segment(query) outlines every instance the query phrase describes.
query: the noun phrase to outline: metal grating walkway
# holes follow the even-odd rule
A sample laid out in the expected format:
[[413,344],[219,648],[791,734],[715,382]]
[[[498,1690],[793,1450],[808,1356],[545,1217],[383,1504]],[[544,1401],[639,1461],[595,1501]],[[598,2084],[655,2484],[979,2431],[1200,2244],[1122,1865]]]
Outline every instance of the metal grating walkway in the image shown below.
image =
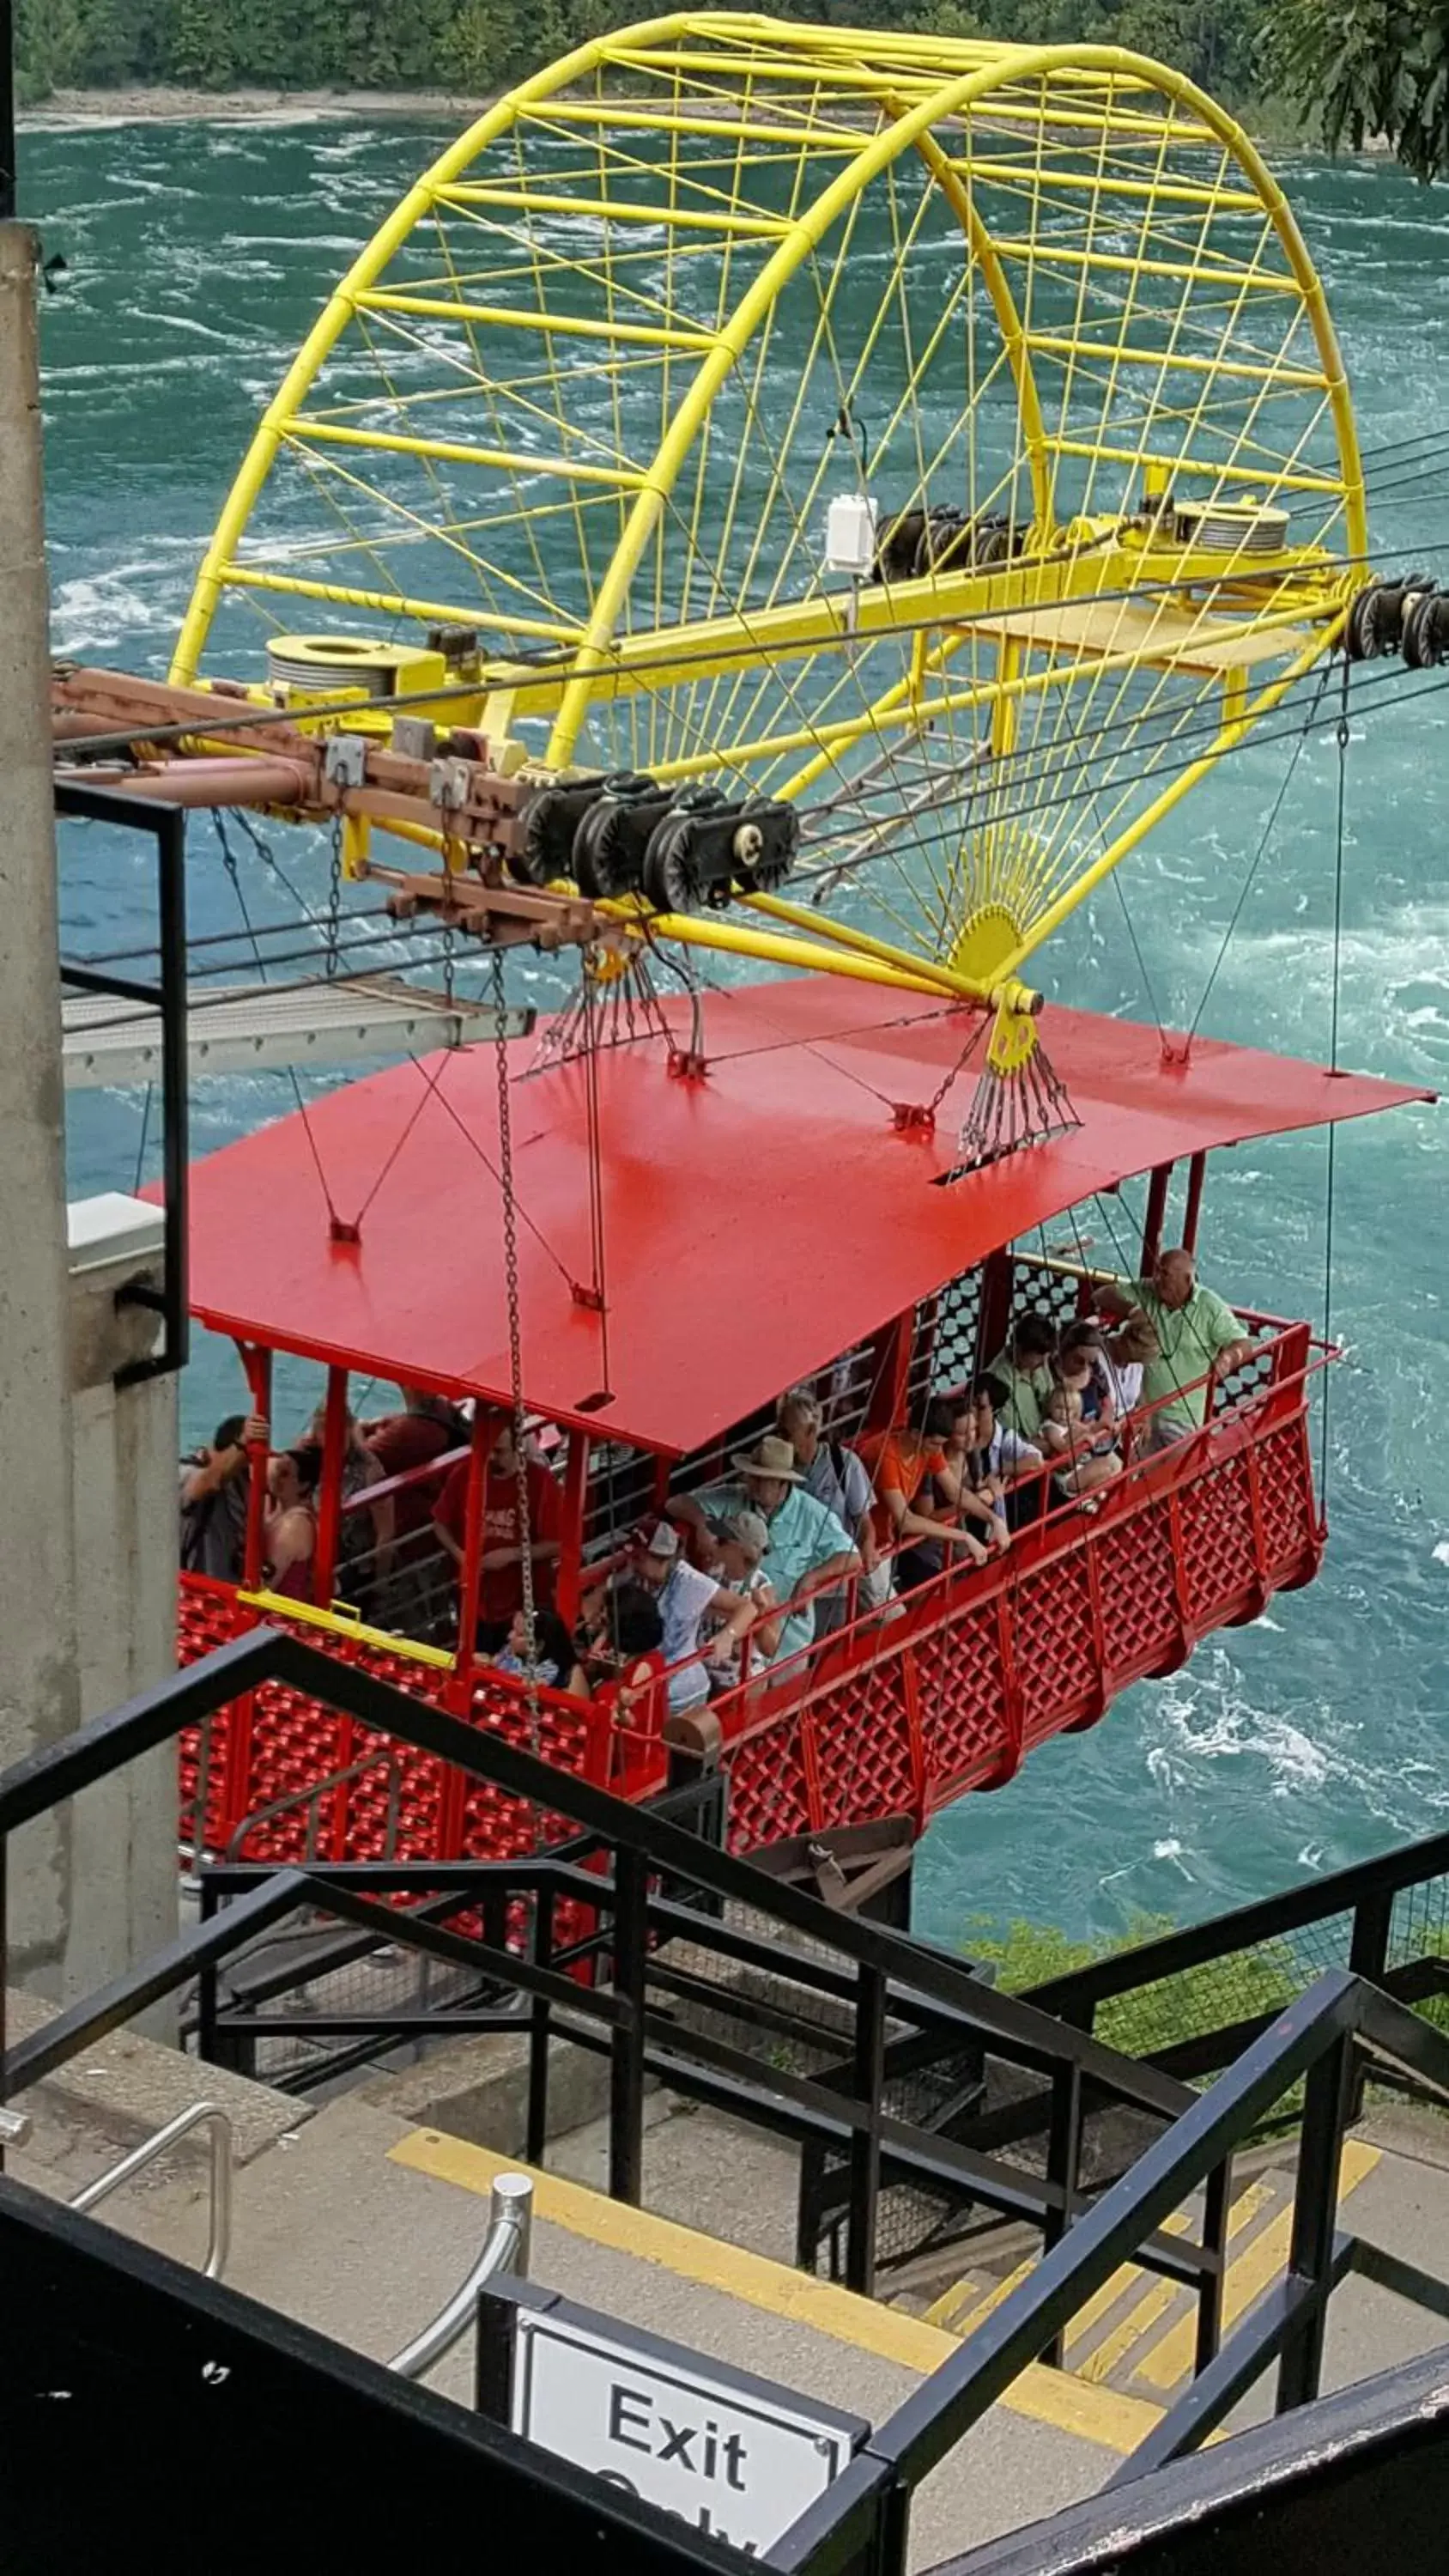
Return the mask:
[[[314,981],[286,986],[225,987],[192,1000],[188,1012],[188,1058],[192,1076],[351,1063],[389,1054],[463,1046],[496,1037],[500,1016],[490,1004],[411,985],[398,978],[371,977]],[[67,997],[63,1004],[64,1085],[70,1090],[159,1080],[162,1048],[160,1012],[113,997],[87,994]],[[537,1015],[530,1009],[509,1009],[502,1014],[504,1036],[514,1038],[530,1035]]]

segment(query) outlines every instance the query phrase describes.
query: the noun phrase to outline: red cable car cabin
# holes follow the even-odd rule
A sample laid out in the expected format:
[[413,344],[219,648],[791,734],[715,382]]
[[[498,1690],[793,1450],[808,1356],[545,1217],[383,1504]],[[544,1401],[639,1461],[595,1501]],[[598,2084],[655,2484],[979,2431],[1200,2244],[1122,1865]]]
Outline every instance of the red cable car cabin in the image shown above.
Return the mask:
[[[1146,1244],[1095,1245],[1093,1269],[1130,1274],[1160,1239],[1173,1163],[1187,1158],[1185,1239],[1196,1237],[1206,1154],[1250,1138],[1350,1118],[1429,1095],[1206,1040],[1174,1045],[1143,1026],[1052,1008],[1050,1051],[1080,1124],[955,1177],[956,1099],[927,1112],[961,1057],[966,1015],[927,998],[814,977],[707,995],[700,1059],[645,1042],[559,1063],[509,1082],[522,1382],[538,1450],[560,1485],[559,1609],[572,1618],[589,1570],[668,1494],[703,1487],[771,1423],[782,1390],[813,1384],[836,1438],[890,1424],[924,1387],[957,1388],[996,1352],[1022,1311],[1091,1312],[1098,1295],[1084,1261],[1026,1256],[1012,1246],[1130,1177],[1148,1173]],[[1308,1385],[1327,1354],[1306,1323],[1238,1311],[1256,1347],[1196,1432],[1159,1455],[1140,1451],[1093,1505],[1055,1508],[985,1569],[960,1566],[719,1698],[732,1846],[742,1852],[835,1826],[904,1817],[913,1832],[968,1789],[1001,1786],[1039,1741],[1093,1724],[1131,1681],[1175,1669],[1209,1630],[1255,1618],[1273,1592],[1311,1580],[1325,1541],[1308,1448]],[[263,1478],[253,1472],[246,1579],[238,1587],[182,1576],[179,1651],[189,1661],[263,1618],[299,1623],[315,1642],[631,1798],[662,1787],[669,1762],[657,1708],[618,1723],[606,1703],[525,1688],[470,1652],[471,1619],[453,1625],[454,1574],[414,1621],[431,1635],[383,1634],[333,1598],[347,1517],[409,1487],[406,1479],[343,1503],[348,1381],[387,1380],[476,1401],[461,1590],[477,1602],[486,1425],[513,1400],[496,1050],[483,1047],[397,1068],[347,1087],[213,1155],[192,1174],[192,1312],[241,1346],[257,1411],[269,1413],[271,1353],[301,1354],[329,1372],[311,1607],[263,1591]],[[188,1844],[202,1768],[206,1846],[251,1857],[496,1857],[532,1845],[533,1819],[515,1800],[361,1731],[316,1703],[272,1686],[229,1709],[182,1761]],[[680,1050],[693,1045],[687,1001],[663,1009]],[[1205,1276],[1233,1302],[1208,1242]],[[419,1480],[429,1503],[447,1462]]]

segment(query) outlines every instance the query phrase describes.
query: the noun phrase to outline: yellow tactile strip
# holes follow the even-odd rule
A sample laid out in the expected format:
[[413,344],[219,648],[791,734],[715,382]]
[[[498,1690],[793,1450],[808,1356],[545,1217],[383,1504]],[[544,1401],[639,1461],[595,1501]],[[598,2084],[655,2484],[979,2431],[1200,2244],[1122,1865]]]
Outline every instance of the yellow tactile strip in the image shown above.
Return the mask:
[[[1082,2308],[1066,2336],[1066,2370],[1094,2386],[1128,2378],[1168,2399],[1191,2374],[1196,2339],[1196,2306],[1179,2283],[1124,2264]],[[1229,2261],[1224,2281],[1222,2326],[1225,2335],[1286,2267],[1292,2232],[1292,2176],[1286,2169],[1247,2184],[1231,2204],[1227,2230],[1229,2246],[1245,2240]],[[997,2283],[966,2279],[947,2289],[927,2313],[928,2322],[964,2340],[1028,2278],[1038,2258],[1034,2255]],[[1380,2161],[1380,2151],[1352,2138],[1345,2143],[1340,2172],[1340,2204]],[[1165,2233],[1186,2234],[1193,2222],[1181,2211],[1165,2221]],[[1281,2205],[1259,2225],[1276,2201]]]
[[[391,2161],[484,2196],[501,2171],[529,2172],[535,2184],[535,2213],[540,2220],[704,2286],[925,2375],[960,2349],[958,2336],[812,2276],[608,2198],[592,2190],[434,2130],[418,2129],[390,2150]],[[1161,2418],[1160,2406],[1030,2364],[1001,2402],[1009,2410],[1125,2456],[1138,2446]]]

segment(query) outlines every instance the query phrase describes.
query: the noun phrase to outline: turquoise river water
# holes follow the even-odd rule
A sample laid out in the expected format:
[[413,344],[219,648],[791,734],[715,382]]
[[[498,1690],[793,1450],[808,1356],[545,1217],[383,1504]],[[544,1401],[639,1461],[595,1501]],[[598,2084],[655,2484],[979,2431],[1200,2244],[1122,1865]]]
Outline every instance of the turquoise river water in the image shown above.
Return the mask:
[[[1335,1373],[1328,1444],[1331,1545],[1322,1579],[1249,1629],[1211,1640],[1182,1674],[1125,1695],[1095,1734],[1046,1747],[1004,1795],[967,1801],[933,1828],[917,1868],[919,1922],[936,1938],[965,1938],[975,1918],[1034,1917],[1078,1935],[1117,1936],[1144,1912],[1186,1921],[1438,1826],[1448,1806],[1443,1616],[1449,1603],[1449,1449],[1442,1443],[1449,1125],[1433,1108],[1412,1108],[1339,1137],[1331,1320],[1351,1351]],[[200,550],[253,422],[334,276],[429,154],[435,137],[420,122],[231,124],[32,128],[22,142],[21,201],[69,272],[42,318],[55,642],[64,653],[162,671]],[[1343,1062],[1431,1085],[1449,1066],[1449,896],[1444,858],[1449,704],[1378,685],[1356,709],[1348,765],[1341,997]],[[1389,167],[1292,162],[1284,175],[1329,287],[1367,448],[1442,427],[1449,370],[1449,243],[1442,192],[1422,193]],[[1167,1019],[1192,1015],[1282,767],[1252,752],[1184,805],[1133,868],[1139,963],[1110,896],[1054,952],[1061,990],[1085,1005],[1150,1017],[1143,971]],[[1282,820],[1227,953],[1204,1025],[1219,1035],[1326,1057],[1329,1043],[1337,751],[1329,723],[1306,744]],[[1204,1268],[1229,1293],[1274,1312],[1323,1316],[1326,1146],[1311,1136],[1222,1157],[1210,1192]],[[146,935],[151,896],[140,857],[72,835],[63,853],[63,917],[75,948],[110,949]],[[1379,561],[1408,565],[1417,549],[1449,580],[1449,466],[1401,480],[1386,460],[1373,522]],[[68,1130],[73,1190],[132,1185],[142,1138],[137,1095],[77,1097]],[[282,1078],[199,1083],[193,1138],[200,1152],[292,1106]],[[240,1392],[230,1352],[203,1345],[183,1388],[187,1437],[200,1434]],[[192,930],[231,927],[230,896],[209,856],[191,868]],[[259,917],[280,917],[276,892],[249,858],[244,878]],[[322,862],[295,841],[286,861],[315,901]],[[532,969],[538,1000],[560,988]]]

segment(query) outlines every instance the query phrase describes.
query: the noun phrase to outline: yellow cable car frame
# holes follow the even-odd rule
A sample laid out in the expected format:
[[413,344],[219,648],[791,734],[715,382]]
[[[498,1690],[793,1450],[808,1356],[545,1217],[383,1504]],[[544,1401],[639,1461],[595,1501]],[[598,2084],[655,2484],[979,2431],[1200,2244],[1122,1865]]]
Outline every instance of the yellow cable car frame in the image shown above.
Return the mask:
[[[667,16],[585,46],[504,96],[430,167],[346,273],[264,415],[206,553],[172,666],[180,683],[236,656],[231,603],[247,600],[278,627],[313,602],[390,642],[440,624],[481,636],[480,719],[544,770],[621,769],[795,801],[805,834],[800,885],[662,928],[704,945],[977,999],[1002,993],[1045,938],[1332,645],[1367,566],[1363,479],[1348,386],[1320,281],[1278,183],[1239,126],[1181,74],[1114,47],[1010,47],[709,13]],[[874,556],[843,573],[825,547],[831,501],[863,506]]]

